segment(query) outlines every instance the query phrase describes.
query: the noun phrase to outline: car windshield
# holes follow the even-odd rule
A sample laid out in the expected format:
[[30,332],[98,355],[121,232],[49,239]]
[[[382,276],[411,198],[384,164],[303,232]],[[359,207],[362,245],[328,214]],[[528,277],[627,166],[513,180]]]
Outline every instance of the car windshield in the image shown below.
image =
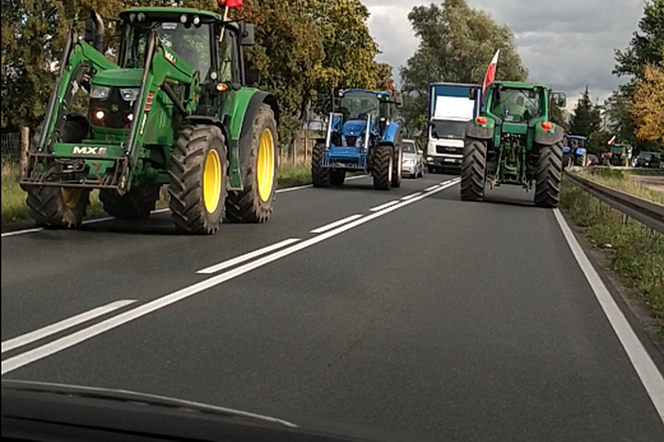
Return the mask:
[[128,39],[130,43],[124,62],[123,67],[132,68],[138,68],[144,65],[147,38],[152,29],[156,31],[162,44],[170,49],[194,69],[198,70],[201,78],[207,79],[211,69],[210,56],[210,26],[205,24],[200,26],[171,22],[161,23],[130,27]]
[[431,124],[431,137],[440,139],[444,138],[453,139],[463,139],[465,133],[466,121],[435,120]]
[[417,153],[417,150],[415,144],[411,142],[404,142],[403,145],[403,152],[406,153]]
[[543,92],[537,88],[533,89],[501,88],[496,88],[493,93],[493,98],[491,106],[491,113],[500,117],[504,120],[510,122],[525,122],[537,117],[541,116],[541,96]]
[[379,106],[379,99],[375,94],[366,92],[350,92],[345,94],[344,94],[340,101],[340,112],[344,115],[347,120],[360,119],[366,119],[368,114],[372,116],[372,120],[376,120],[378,118]]

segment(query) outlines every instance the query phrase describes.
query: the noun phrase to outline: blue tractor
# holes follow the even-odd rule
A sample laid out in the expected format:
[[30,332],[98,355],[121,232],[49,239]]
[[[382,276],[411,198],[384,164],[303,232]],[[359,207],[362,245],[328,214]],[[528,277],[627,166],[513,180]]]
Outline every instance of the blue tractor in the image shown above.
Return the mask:
[[343,185],[347,172],[359,172],[370,173],[373,177],[374,189],[387,190],[400,187],[402,178],[402,136],[400,126],[393,121],[394,108],[400,108],[402,104],[396,92],[380,92],[357,89],[339,91],[338,96],[332,100],[332,109],[327,124],[326,138],[317,140],[312,153],[312,182],[315,187],[325,187]]
[[570,165],[582,166],[582,167],[586,165],[587,154],[586,143],[587,137],[578,135],[566,135],[563,142],[563,166],[566,167]]

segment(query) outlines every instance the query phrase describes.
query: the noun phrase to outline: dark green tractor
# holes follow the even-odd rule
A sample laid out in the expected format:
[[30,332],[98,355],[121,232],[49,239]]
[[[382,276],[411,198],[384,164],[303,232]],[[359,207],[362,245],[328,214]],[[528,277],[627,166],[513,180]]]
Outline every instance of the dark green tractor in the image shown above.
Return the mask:
[[[112,216],[134,220],[148,217],[158,201],[161,187],[168,186],[170,208],[176,231],[197,234],[214,234],[222,222],[264,222],[270,217],[276,187],[278,107],[274,96],[250,86],[257,81],[256,72],[245,69],[242,47],[253,45],[254,25],[226,20],[214,12],[181,8],[143,7],[122,11],[116,30],[116,47],[104,43],[104,22],[94,11],[82,40],[71,29],[60,65],[60,71],[41,131],[30,150],[21,185],[28,194],[27,203],[37,224],[49,228],[74,228],[80,225],[87,209],[90,191],[98,189],[104,209]],[[110,61],[108,53],[118,60]]]
[[486,91],[482,115],[469,122],[466,128],[464,150],[462,163],[460,192],[462,201],[480,201],[484,199],[486,183],[492,188],[503,184],[523,186],[527,191],[535,187],[534,204],[541,207],[557,207],[558,203],[563,166],[563,146],[564,129],[550,121],[550,105],[565,106],[566,98],[562,93],[552,94],[545,85],[514,82],[493,82]]

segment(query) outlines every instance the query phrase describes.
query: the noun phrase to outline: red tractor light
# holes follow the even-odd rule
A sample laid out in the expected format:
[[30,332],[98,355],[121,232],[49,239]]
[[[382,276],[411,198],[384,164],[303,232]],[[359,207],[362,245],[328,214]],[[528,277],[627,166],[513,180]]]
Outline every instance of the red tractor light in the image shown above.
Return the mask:
[[550,122],[542,122],[541,125],[542,129],[549,131],[553,128],[553,124]]
[[488,121],[487,117],[481,116],[476,118],[476,122],[479,124],[486,124]]

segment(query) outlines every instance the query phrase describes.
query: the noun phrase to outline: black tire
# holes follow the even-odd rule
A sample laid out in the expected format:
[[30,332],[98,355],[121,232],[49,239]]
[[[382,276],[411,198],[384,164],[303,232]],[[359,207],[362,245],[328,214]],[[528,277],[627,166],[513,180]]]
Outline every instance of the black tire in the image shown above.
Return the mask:
[[466,139],[463,154],[461,173],[460,195],[462,201],[483,201],[484,197],[485,180],[487,149],[487,142],[483,140],[473,139]]
[[[278,154],[277,147],[278,143],[277,124],[272,108],[267,104],[262,104],[259,109],[253,122],[252,143],[248,158],[248,164],[243,164],[242,173],[243,191],[230,191],[226,203],[226,211],[225,220],[232,223],[262,223],[268,221],[273,211],[273,204],[277,187]],[[271,165],[272,171],[271,184],[268,195],[261,196],[259,184],[259,163],[260,145],[263,135],[267,130],[270,136],[263,141],[272,143],[271,149],[266,143],[266,149],[270,150],[272,163]]]
[[[76,228],[80,226],[86,214],[89,203],[90,190],[84,189],[65,188],[47,186],[49,187],[35,187],[28,189],[26,203],[30,210],[30,214],[38,226],[51,229],[65,229]],[[79,143],[87,137],[89,125],[86,119],[81,116],[67,116],[62,135],[62,143]],[[36,132],[32,140],[30,148],[31,152],[36,152],[41,131],[41,127]]]
[[372,155],[373,169],[373,184],[375,189],[382,190],[387,190],[391,189],[392,181],[394,154],[392,145],[382,144],[375,147]]
[[585,165],[584,162],[585,156],[578,157],[580,156],[575,156],[574,161],[574,165],[583,167]]
[[346,175],[346,171],[342,170],[332,170],[330,175],[330,179],[331,185],[336,186],[340,186],[344,184]]
[[391,187],[394,188],[398,188],[401,186],[402,180],[403,155],[402,138],[400,130],[396,138],[396,143],[394,147],[395,150],[394,155],[393,169]]
[[324,143],[317,143],[314,147],[312,153],[311,173],[312,175],[312,183],[314,187],[329,187],[331,184],[331,173],[330,169],[322,167],[323,159],[326,147]]
[[111,216],[122,219],[132,220],[147,219],[156,207],[156,202],[159,200],[160,190],[160,185],[143,185],[132,187],[129,192],[121,196],[117,191],[109,189],[104,189],[100,190],[99,198],[102,203],[104,210]]
[[[170,167],[169,204],[176,230],[180,233],[201,234],[212,234],[216,233],[222,221],[225,210],[225,200],[227,195],[228,173],[228,166],[227,149],[224,136],[219,127],[208,125],[185,125],[181,131],[175,144],[171,158]],[[208,158],[212,167],[220,172],[219,189],[213,186],[210,190],[219,192],[217,197],[210,196],[209,207],[206,206],[204,185],[205,171]]]
[[428,166],[427,167],[427,172],[431,174],[434,174],[436,169],[434,167]]
[[558,207],[562,175],[562,141],[553,145],[542,145],[536,146],[539,151],[538,167],[537,169],[535,195],[535,205],[539,207],[550,208],[554,208]]

